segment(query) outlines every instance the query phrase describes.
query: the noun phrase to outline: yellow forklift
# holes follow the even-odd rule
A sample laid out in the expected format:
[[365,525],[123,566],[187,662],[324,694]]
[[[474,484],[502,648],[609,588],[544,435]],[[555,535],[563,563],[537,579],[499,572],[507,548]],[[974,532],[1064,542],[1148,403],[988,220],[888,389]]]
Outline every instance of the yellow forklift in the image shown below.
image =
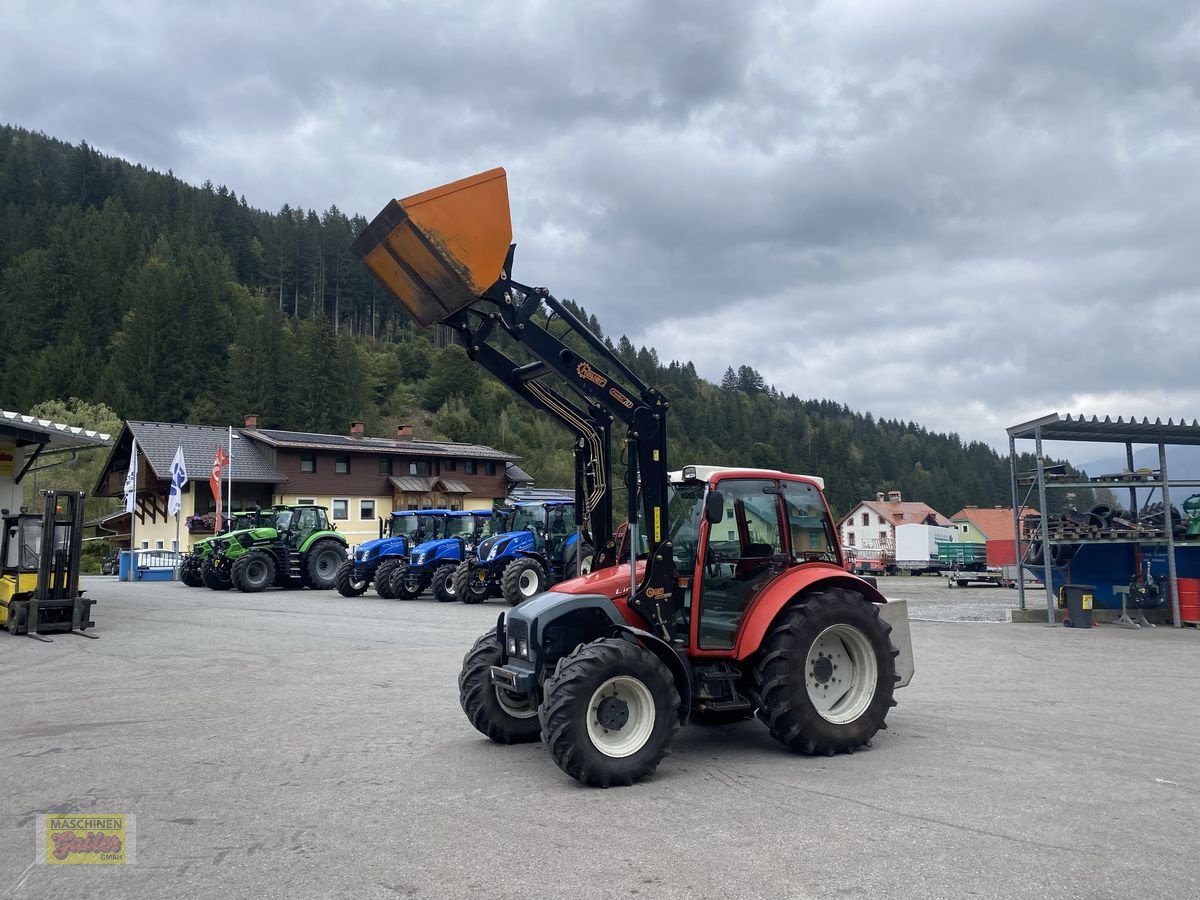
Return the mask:
[[0,623],[12,634],[24,634],[42,641],[51,641],[45,634],[72,633],[91,638],[84,630],[95,626],[90,617],[93,600],[84,598],[79,581],[84,505],[84,493],[75,491],[45,491],[43,513],[0,511],[0,520],[3,524],[3,537],[0,543]]

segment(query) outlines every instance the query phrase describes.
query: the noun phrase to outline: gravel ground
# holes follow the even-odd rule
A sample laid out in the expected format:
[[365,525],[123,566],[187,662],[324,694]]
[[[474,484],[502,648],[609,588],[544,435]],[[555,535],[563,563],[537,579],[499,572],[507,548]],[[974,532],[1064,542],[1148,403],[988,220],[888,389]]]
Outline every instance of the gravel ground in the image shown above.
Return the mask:
[[[989,585],[976,585],[950,588],[945,577],[900,575],[881,577],[877,579],[881,591],[889,598],[908,600],[910,619],[916,620],[946,622],[1008,622],[1010,612],[1019,604],[1019,592],[1015,589]],[[1046,610],[1044,589],[1031,583],[1026,586],[1027,608]]]

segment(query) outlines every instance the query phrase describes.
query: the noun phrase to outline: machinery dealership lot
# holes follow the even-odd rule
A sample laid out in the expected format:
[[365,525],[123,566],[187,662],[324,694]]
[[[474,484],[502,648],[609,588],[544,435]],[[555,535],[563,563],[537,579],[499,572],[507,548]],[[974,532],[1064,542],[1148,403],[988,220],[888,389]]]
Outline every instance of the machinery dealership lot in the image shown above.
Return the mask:
[[[585,789],[558,769],[540,744],[499,747],[475,731],[459,711],[456,680],[463,653],[507,606],[343,598],[331,591],[274,591],[253,595],[88,577],[83,585],[96,600],[97,642],[61,634],[49,645],[0,633],[0,661],[6,700],[0,750],[5,803],[0,818],[0,895],[7,897],[567,897],[1054,897],[1197,896],[1195,811],[1200,801],[1200,718],[1192,713],[1199,680],[1195,634],[1171,628],[1133,631],[927,620],[1002,618],[1016,592],[995,588],[947,589],[942,579],[886,579],[881,588],[909,600],[917,674],[870,750],[831,758],[790,755],[756,722],[683,730],[654,778],[629,788]],[[138,855],[135,865],[53,867],[34,864],[35,817],[46,812],[135,815]]]

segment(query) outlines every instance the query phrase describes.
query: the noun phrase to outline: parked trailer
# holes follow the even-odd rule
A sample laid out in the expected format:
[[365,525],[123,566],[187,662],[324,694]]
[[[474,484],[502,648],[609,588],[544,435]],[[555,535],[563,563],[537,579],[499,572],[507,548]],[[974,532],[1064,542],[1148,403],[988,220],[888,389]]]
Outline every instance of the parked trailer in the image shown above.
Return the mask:
[[895,527],[895,562],[888,567],[889,574],[908,574],[912,575],[933,574],[940,574],[953,566],[949,563],[940,561],[938,557],[938,542],[950,543],[955,541],[956,532],[953,528],[931,525],[912,523]]

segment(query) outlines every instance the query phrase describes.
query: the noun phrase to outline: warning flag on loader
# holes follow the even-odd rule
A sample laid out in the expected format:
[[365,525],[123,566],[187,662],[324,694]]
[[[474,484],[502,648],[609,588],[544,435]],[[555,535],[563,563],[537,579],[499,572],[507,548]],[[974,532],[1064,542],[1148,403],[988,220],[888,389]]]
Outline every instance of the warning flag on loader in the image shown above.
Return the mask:
[[223,529],[221,486],[222,468],[229,463],[228,453],[224,447],[218,446],[214,460],[210,477],[210,486],[216,507],[214,527],[214,534],[220,533]]
[[168,501],[168,515],[177,515],[181,509],[182,499],[182,490],[188,481],[186,465],[182,446],[180,444],[171,465],[171,480],[170,493]]

